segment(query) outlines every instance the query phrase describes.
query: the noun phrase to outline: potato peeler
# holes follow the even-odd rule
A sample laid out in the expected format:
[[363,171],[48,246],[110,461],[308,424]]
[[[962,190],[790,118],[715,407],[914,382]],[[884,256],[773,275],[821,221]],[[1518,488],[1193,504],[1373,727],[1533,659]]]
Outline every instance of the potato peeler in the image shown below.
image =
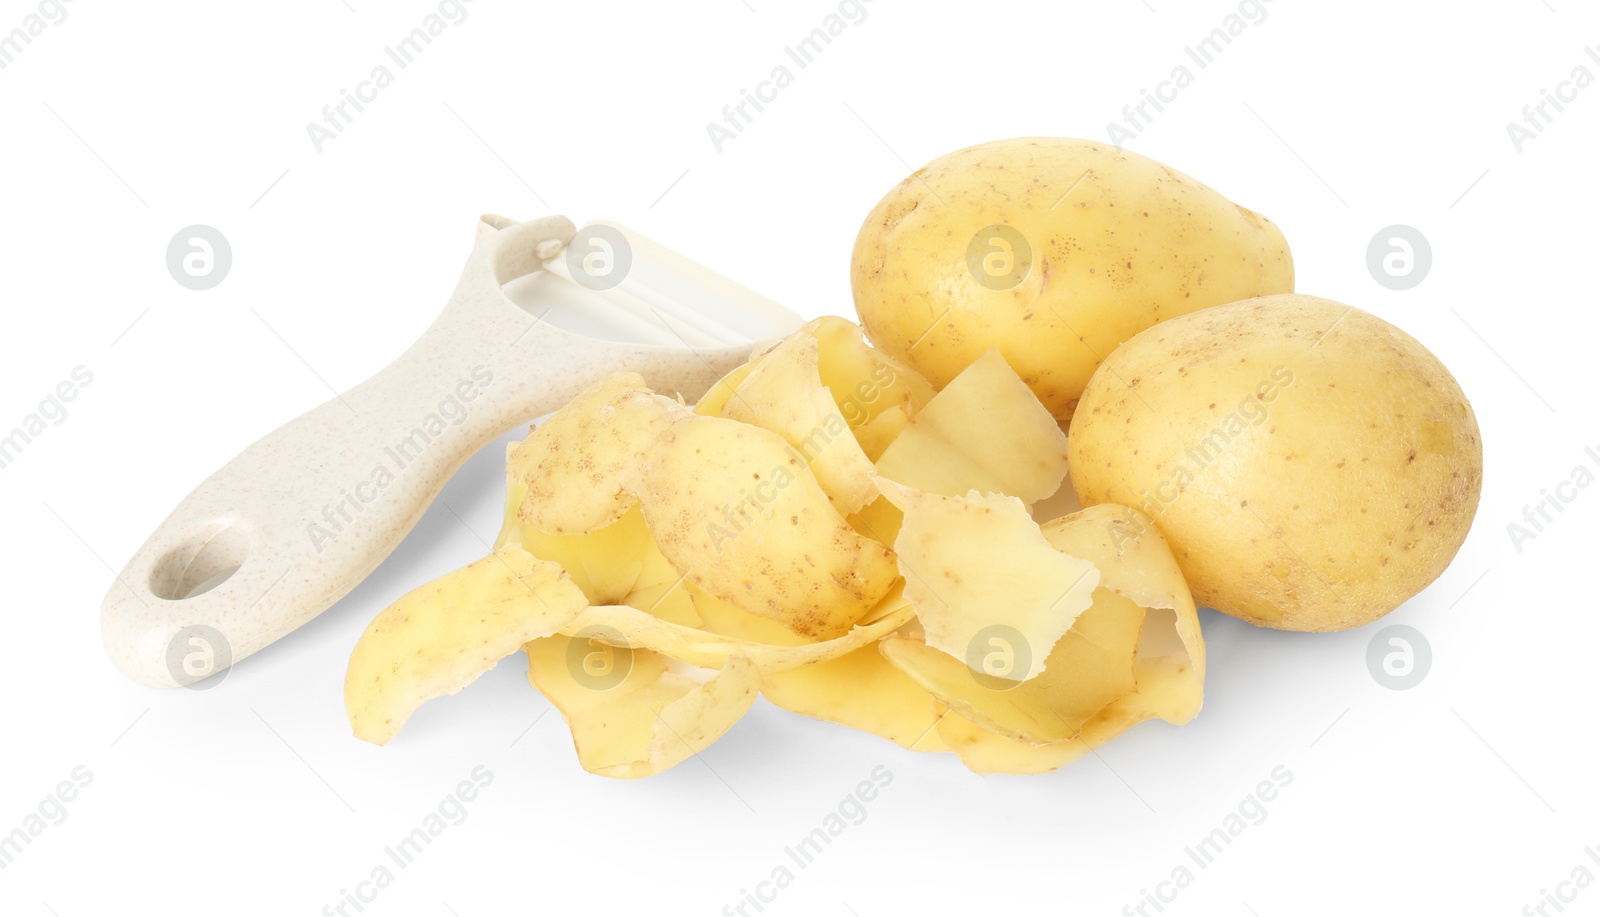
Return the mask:
[[102,603],[102,636],[107,653],[122,672],[142,684],[164,688],[193,684],[276,641],[326,610],[368,576],[413,528],[448,480],[476,451],[517,425],[552,412],[608,373],[635,370],[657,391],[695,401],[721,376],[747,359],[757,344],[796,330],[801,316],[613,222],[594,221],[579,229],[562,215],[521,222],[488,214],[478,220],[476,241],[452,297],[435,322],[397,360],[371,378],[261,438],[196,487],[153,533],[122,570]]

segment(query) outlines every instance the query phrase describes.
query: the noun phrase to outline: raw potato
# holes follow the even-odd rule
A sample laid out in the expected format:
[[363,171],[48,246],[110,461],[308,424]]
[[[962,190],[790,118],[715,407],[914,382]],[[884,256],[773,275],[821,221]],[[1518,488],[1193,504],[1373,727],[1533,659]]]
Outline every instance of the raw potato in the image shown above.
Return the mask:
[[1086,390],[1070,430],[1071,481],[1084,504],[1121,503],[1140,507],[1160,525],[1197,601],[1258,625],[1300,631],[1340,631],[1376,620],[1422,590],[1445,569],[1463,542],[1477,508],[1482,477],[1481,441],[1477,421],[1461,388],[1441,363],[1416,340],[1376,317],[1337,302],[1285,294],[1226,305],[1157,325],[1117,349]]
[[680,418],[662,435],[660,445],[640,469],[639,493],[647,523],[668,560],[697,587],[740,608],[781,622],[798,634],[820,640],[841,636],[889,592],[897,577],[891,550],[853,531],[835,510],[809,470],[789,446],[774,433],[726,419],[691,415]]
[[919,371],[941,389],[990,348],[998,348],[1056,418],[1067,418],[1097,365],[1120,344],[1158,321],[1253,296],[1294,290],[1289,247],[1276,225],[1187,176],[1138,154],[1089,141],[1059,138],[1021,138],[981,144],[940,157],[895,186],[868,214],[856,239],[850,271],[856,308],[871,342]]
[[1011,495],[1030,505],[1056,492],[1067,475],[1067,439],[1058,424],[996,350],[989,351],[963,371],[930,402],[884,451],[876,466],[880,475],[919,490],[958,497],[972,490]]
[[512,453],[508,461],[508,474],[527,488],[518,516],[536,531],[557,535],[584,535],[620,519],[638,501],[626,491],[626,481],[676,415],[688,412],[672,401],[650,392],[636,373],[612,375],[590,387],[541,425]]
[[[528,643],[529,681],[559,709],[570,728],[581,765],[589,772],[608,777],[630,779],[653,775],[670,768],[709,747],[742,717],[758,695],[759,675],[755,666],[744,657],[730,656],[721,669],[702,682],[674,670],[672,659],[648,650],[582,646],[588,638],[557,636]],[[607,665],[618,667],[598,676],[588,673],[584,656],[591,651],[607,654]]]
[[513,543],[470,565],[416,589],[381,612],[366,629],[351,654],[345,684],[346,709],[356,737],[381,745],[389,741],[422,702],[463,688],[529,640],[558,633],[588,605],[581,591],[557,564],[540,561]]
[[1014,681],[1027,681],[1045,672],[1050,650],[1090,605],[1101,575],[1090,562],[1062,554],[1048,543],[1020,500],[1013,497],[973,493],[960,498],[926,493],[883,479],[879,485],[906,517],[895,543],[898,564],[905,578],[905,593],[915,607],[929,647],[943,652],[962,669],[973,650],[986,648],[985,635],[992,626],[1005,626],[1015,667],[990,674]]

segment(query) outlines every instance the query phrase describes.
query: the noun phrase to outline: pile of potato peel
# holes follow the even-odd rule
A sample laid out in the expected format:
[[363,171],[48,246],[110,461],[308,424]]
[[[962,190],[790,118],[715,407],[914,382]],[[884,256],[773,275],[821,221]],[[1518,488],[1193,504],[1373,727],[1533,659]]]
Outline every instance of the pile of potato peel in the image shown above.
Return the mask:
[[705,749],[735,724],[760,694],[778,707],[874,733],[915,751],[953,752],[974,772],[1038,773],[1058,769],[1147,718],[1185,724],[1200,711],[1205,653],[1193,600],[1159,530],[1135,509],[1104,504],[1055,519],[1036,521],[1033,507],[1063,488],[1067,441],[1057,422],[998,353],[987,354],[939,391],[901,362],[869,346],[854,323],[825,316],[730,373],[693,407],[648,390],[637,375],[617,374],[591,387],[509,451],[506,519],[492,555],[412,591],[374,619],[352,654],[346,681],[346,705],[357,737],[387,743],[422,701],[460,690],[520,646],[528,655],[530,680],[564,715],[585,770],[625,779],[658,773]]

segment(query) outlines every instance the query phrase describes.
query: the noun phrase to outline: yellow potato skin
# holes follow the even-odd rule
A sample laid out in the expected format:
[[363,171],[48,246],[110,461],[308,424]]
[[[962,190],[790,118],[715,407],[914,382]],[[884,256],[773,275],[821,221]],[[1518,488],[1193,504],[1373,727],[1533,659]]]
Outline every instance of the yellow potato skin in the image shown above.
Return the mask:
[[[1265,294],[1293,291],[1294,275],[1288,244],[1277,226],[1191,178],[1135,153],[1087,140],[1037,137],[988,142],[940,157],[895,186],[869,213],[857,236],[850,269],[855,305],[869,339],[878,347],[911,365],[940,389],[991,347],[999,350],[1056,418],[1067,419],[1099,361],[1145,327],[1195,310]],[[994,225],[1012,226],[1027,241],[1031,255],[1026,275],[1008,290],[978,282],[968,264],[969,245],[979,231]]]
[[1478,503],[1482,477],[1482,440],[1473,411],[1458,383],[1433,354],[1403,331],[1360,310],[1316,297],[1282,294],[1226,305],[1165,322],[1141,333],[1111,355],[1085,391],[1069,432],[1070,479],[1083,504],[1118,503],[1141,508],[1165,534],[1197,602],[1263,626],[1296,631],[1333,631],[1359,626],[1384,615],[1427,586],[1445,569],[1466,537]]
[[554,634],[578,616],[588,601],[559,564],[539,560],[512,542],[472,564],[418,587],[382,611],[366,628],[352,652],[345,679],[345,708],[355,736],[381,746],[394,737],[414,711],[427,700],[461,690],[529,640]]
[[641,467],[638,491],[645,519],[666,558],[694,587],[746,611],[779,621],[795,633],[818,641],[842,636],[894,586],[897,575],[892,550],[852,530],[834,508],[799,454],[774,432],[722,418],[690,415],[677,420],[661,437],[659,450]]

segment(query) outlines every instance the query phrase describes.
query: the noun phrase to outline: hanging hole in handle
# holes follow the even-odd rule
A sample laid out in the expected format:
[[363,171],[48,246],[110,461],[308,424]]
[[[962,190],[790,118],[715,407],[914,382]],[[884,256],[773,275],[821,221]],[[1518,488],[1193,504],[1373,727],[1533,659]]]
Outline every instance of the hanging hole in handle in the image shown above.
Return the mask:
[[166,554],[156,563],[151,575],[149,586],[152,593],[162,599],[177,601],[193,598],[211,591],[229,579],[244,563],[248,555],[249,539],[246,530],[229,522],[218,522]]

